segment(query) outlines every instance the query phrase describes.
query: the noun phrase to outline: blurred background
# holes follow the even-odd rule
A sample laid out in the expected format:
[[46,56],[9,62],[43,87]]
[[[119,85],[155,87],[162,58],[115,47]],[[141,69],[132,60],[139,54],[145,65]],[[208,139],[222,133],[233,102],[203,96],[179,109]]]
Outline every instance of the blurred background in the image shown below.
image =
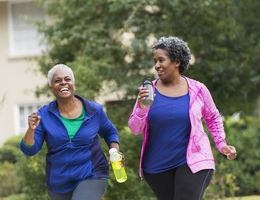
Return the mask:
[[[103,105],[110,119],[118,129],[120,136],[120,150],[126,155],[126,171],[129,179],[122,185],[116,182],[112,173],[104,200],[155,200],[150,188],[138,177],[138,170],[142,139],[142,136],[134,136],[127,127],[127,122],[132,110],[139,87],[147,77],[151,79],[156,77],[153,67],[153,55],[152,44],[161,36],[177,36],[188,42],[192,55],[189,69],[184,75],[203,82],[209,89],[224,120],[227,142],[237,147],[238,156],[236,160],[229,161],[217,151],[212,141],[216,163],[216,170],[212,181],[206,192],[204,199],[235,199],[260,200],[260,172],[260,69],[260,1],[255,0],[66,0],[0,0],[0,126],[0,200],[48,200],[45,185],[45,162],[46,146],[34,157],[25,157],[19,149],[19,143],[27,128],[27,118],[29,114],[53,99],[47,84],[47,72],[55,64],[64,63],[74,70],[77,94]],[[108,156],[108,149],[103,142],[103,150]]]

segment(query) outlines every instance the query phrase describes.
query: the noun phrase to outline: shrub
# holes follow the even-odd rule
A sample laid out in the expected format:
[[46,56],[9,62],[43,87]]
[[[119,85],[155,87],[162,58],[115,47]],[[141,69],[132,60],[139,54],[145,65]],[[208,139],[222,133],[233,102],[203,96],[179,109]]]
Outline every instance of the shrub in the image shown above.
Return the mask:
[[0,197],[4,197],[9,195],[12,194],[16,194],[18,191],[18,181],[16,177],[15,171],[15,167],[14,164],[7,162],[5,162],[1,163],[0,161]]
[[[252,119],[248,118],[236,120],[228,117],[225,121],[226,141],[237,148],[238,155],[237,159],[233,161],[227,160],[225,156],[219,153],[211,139],[213,152],[216,164],[216,169],[210,185],[206,191],[204,199],[219,199],[225,196],[260,194],[260,147],[260,127],[254,123]],[[7,141],[0,150],[0,157],[2,162],[0,162],[0,195],[3,196],[19,192],[18,181],[20,188],[25,195],[23,196],[24,200],[48,200],[45,184],[45,157],[47,150],[45,143],[42,149],[36,156],[28,157],[22,154],[19,148],[21,136]],[[120,184],[115,181],[112,169],[110,169],[110,178],[108,187],[105,196],[105,200],[110,200],[114,199],[127,200],[146,200],[150,199],[154,196],[145,181],[141,181],[138,175],[138,171],[141,147],[142,143],[142,135],[134,136],[127,127],[120,128],[119,134],[120,138],[120,149],[124,154],[126,158],[126,169],[128,180],[124,183]],[[108,147],[101,138],[102,149],[108,158]],[[14,179],[16,170],[18,179]],[[11,152],[9,156],[7,152]]]
[[[139,170],[139,163],[142,141],[142,135],[134,136],[130,131],[128,127],[124,127],[119,131],[120,143],[120,151],[124,153],[126,161],[125,166],[126,171],[128,178],[126,182],[122,183],[117,183],[113,174],[112,167],[110,167],[110,178],[109,183],[105,197],[106,200],[113,200],[117,199],[124,200],[150,200],[154,196],[151,190],[145,181],[140,179],[139,174],[138,176]],[[108,157],[108,149],[101,139],[102,145],[102,149]]]
[[260,165],[260,133],[259,135],[260,128],[258,124],[254,122],[252,118],[248,117],[243,119],[236,120],[230,117],[225,120],[225,125],[226,139],[228,144],[235,146],[238,154],[237,159],[230,161],[215,148],[214,149],[214,144],[211,140],[213,152],[215,158],[216,166],[215,175],[214,173],[213,179],[206,193],[209,195],[217,197],[230,196],[257,194],[260,194],[260,171],[259,173]]
[[0,162],[4,162],[7,161],[11,163],[15,163],[16,162],[18,157],[22,155],[21,151],[19,150],[19,146],[22,136],[16,136],[9,138],[3,145],[0,149]]
[[24,155],[19,158],[16,164],[17,170],[18,175],[20,180],[20,184],[22,191],[25,195],[25,200],[48,200],[48,196],[46,191],[45,180],[45,156],[47,152],[47,148],[45,144],[45,142],[41,150],[35,155],[31,157],[27,156]]
[[251,118],[240,119],[237,121],[229,117],[225,122],[227,129],[227,139],[230,143],[235,145],[238,153],[238,156],[235,162],[226,162],[230,172],[237,177],[236,183],[240,189],[235,194],[240,195],[259,194],[260,192],[259,184],[255,184],[260,181],[260,175],[259,171],[260,167],[260,148],[259,150],[260,142],[260,135],[259,133],[260,129],[259,122],[257,123]]
[[14,195],[20,192],[19,187],[19,181],[16,174],[16,169],[15,164],[19,156],[21,156],[21,153],[19,149],[19,145],[21,138],[21,136],[14,136],[7,140],[0,149],[0,197],[2,197],[14,194]]

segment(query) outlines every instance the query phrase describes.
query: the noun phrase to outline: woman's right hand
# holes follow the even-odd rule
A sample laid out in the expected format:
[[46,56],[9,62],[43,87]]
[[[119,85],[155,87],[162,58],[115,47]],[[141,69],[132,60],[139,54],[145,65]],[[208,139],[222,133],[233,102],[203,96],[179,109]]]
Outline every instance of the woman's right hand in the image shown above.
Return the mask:
[[28,116],[28,125],[31,130],[35,130],[39,124],[40,122],[41,117],[36,113],[32,113],[32,114]]
[[32,113],[32,114],[28,116],[28,126],[29,126],[24,137],[23,136],[23,141],[28,145],[34,145],[35,141],[34,140],[34,132],[38,125],[39,125],[41,118],[37,113]]
[[144,105],[143,102],[146,97],[149,96],[149,89],[148,91],[145,87],[141,87],[140,89],[139,87],[139,93],[137,99],[138,97],[138,102],[139,108],[141,108],[142,109],[148,107]]

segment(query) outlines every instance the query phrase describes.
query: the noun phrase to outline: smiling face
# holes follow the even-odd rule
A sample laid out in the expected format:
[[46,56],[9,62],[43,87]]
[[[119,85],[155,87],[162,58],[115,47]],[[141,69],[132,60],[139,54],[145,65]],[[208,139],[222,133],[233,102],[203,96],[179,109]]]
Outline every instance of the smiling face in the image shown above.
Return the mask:
[[74,96],[75,86],[72,80],[70,73],[64,70],[58,70],[53,76],[52,78],[51,85],[50,89],[56,98],[59,99],[69,98]]
[[164,82],[169,82],[173,80],[175,76],[179,76],[180,74],[179,70],[180,62],[178,61],[174,61],[172,62],[168,55],[167,51],[163,49],[157,49],[155,50],[154,59],[155,63],[154,67],[160,79]]

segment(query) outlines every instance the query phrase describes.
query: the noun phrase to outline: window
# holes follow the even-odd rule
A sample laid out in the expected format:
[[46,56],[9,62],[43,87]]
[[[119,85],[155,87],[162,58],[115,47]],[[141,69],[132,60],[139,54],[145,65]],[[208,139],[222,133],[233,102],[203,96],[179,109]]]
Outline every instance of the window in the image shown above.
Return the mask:
[[44,105],[44,103],[38,103],[34,104],[30,104],[16,105],[15,110],[15,116],[16,120],[15,129],[16,129],[15,131],[16,135],[23,133],[25,133],[28,127],[28,117],[31,113],[36,112],[37,112],[40,107]]
[[9,35],[10,57],[18,57],[35,56],[40,55],[41,51],[45,49],[45,45],[40,44],[42,37],[37,31],[37,27],[33,23],[29,23],[25,18],[34,20],[41,21],[45,20],[42,9],[36,5],[36,3],[26,0],[28,1],[10,1],[8,5],[9,21]]

